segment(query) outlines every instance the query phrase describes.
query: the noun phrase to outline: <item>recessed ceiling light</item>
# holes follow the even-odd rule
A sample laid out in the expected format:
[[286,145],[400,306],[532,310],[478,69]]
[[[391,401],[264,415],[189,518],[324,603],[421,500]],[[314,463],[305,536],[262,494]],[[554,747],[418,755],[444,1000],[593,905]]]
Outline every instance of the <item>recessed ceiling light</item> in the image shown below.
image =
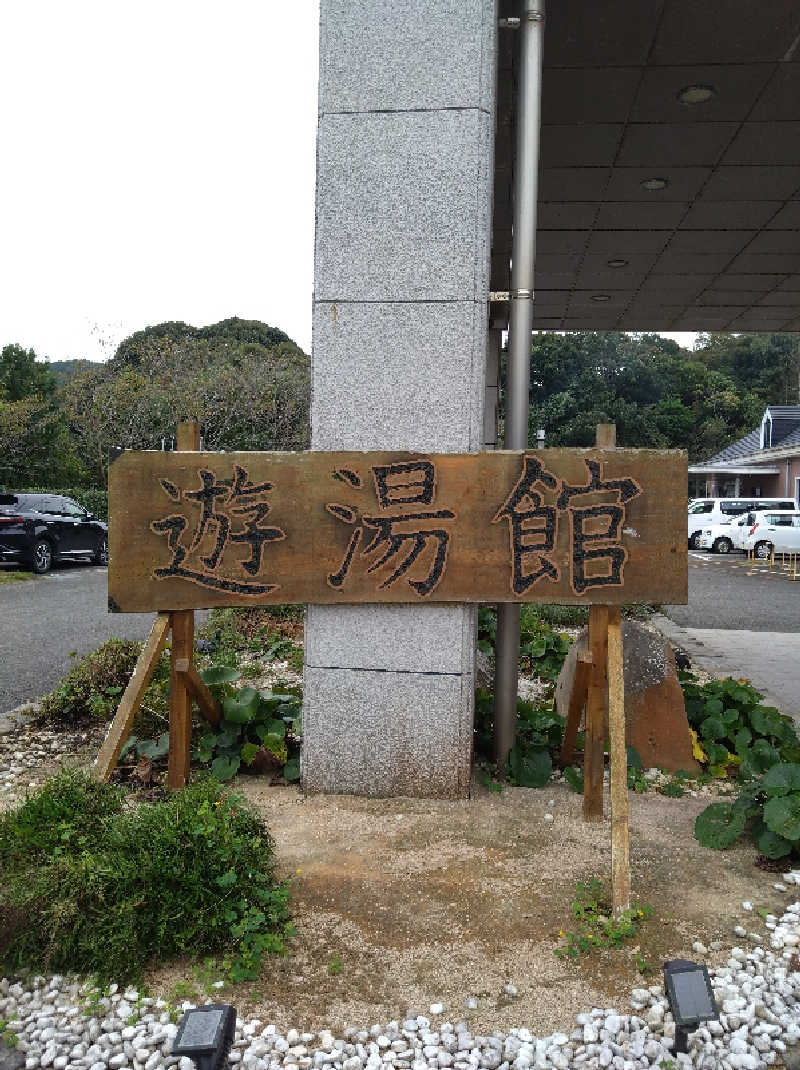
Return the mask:
[[613,268],[622,268],[629,265],[629,261],[626,259],[618,258],[607,260],[607,266]]
[[661,177],[652,177],[641,182],[641,187],[648,191],[659,191],[668,187],[669,183],[668,179]]
[[686,86],[678,92],[677,99],[682,103],[686,105],[695,105],[705,103],[716,96],[716,89],[712,86],[699,84]]
[[611,298],[609,294],[594,294],[590,296],[590,300],[598,303],[610,301]]

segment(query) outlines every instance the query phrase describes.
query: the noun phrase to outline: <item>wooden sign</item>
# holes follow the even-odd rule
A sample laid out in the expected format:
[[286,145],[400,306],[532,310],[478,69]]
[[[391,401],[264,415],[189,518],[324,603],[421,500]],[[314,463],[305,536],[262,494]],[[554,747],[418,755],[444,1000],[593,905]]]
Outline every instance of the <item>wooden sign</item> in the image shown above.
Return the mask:
[[619,604],[625,602],[687,602],[686,454],[680,451],[594,448],[465,454],[418,454],[394,452],[219,453],[123,452],[112,465],[109,478],[110,533],[109,604],[112,611],[133,612],[284,603],[338,603],[533,602]]

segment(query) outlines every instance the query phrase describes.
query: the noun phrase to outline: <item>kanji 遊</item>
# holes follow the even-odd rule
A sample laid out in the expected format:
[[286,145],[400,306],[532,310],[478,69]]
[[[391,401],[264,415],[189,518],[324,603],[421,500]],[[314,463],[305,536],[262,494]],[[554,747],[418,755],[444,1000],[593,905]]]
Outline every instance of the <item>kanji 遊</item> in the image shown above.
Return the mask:
[[594,448],[455,455],[376,453],[235,454],[125,453],[112,466],[110,484],[110,596],[112,609],[129,610],[294,602],[547,601],[551,602],[680,601],[686,597],[686,540],[681,516],[685,507],[686,456],[677,452]]

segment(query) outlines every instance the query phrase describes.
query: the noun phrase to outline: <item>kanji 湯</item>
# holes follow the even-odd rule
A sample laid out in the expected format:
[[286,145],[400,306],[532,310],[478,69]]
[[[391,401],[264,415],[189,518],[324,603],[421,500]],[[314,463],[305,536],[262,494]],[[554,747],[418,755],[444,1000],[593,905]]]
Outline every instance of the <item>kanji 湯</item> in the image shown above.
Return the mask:
[[[160,480],[162,488],[172,501],[189,503],[193,511],[200,507],[190,536],[184,537],[190,522],[184,514],[174,513],[150,522],[152,532],[166,536],[172,559],[168,565],[154,570],[154,577],[160,579],[179,577],[209,588],[245,595],[267,594],[277,589],[277,584],[230,578],[219,573],[230,544],[249,547],[250,557],[235,560],[236,567],[251,577],[261,573],[264,548],[268,543],[285,539],[284,530],[263,523],[272,509],[265,496],[274,489],[271,482],[251,483],[245,469],[235,464],[233,478],[221,479],[211,469],[199,469],[198,474],[200,485],[195,489],[182,491],[168,480]],[[228,574],[233,563],[228,561]],[[200,552],[204,545],[207,552]]]
[[[409,505],[425,506],[433,504],[436,488],[435,468],[431,461],[414,461],[375,466],[371,469],[375,496],[381,511],[373,515],[365,515],[353,504],[326,503],[327,512],[338,520],[353,527],[343,559],[337,571],[327,576],[328,585],[337,591],[342,589],[350,571],[356,551],[361,544],[360,557],[367,558],[377,555],[366,570],[371,574],[386,566],[393,566],[393,570],[380,584],[381,589],[386,589],[408,573],[430,545],[434,553],[424,576],[406,581],[421,597],[427,597],[434,591],[444,575],[451,531],[441,522],[455,519],[456,514],[448,509],[382,511]],[[360,474],[348,469],[336,469],[332,475],[351,489],[360,491],[364,489]]]

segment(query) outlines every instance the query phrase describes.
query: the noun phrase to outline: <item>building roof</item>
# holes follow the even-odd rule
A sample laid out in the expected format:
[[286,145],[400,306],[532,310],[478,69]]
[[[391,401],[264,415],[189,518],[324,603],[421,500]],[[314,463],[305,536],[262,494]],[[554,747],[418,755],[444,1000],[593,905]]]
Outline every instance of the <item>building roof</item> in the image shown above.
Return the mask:
[[795,446],[800,447],[800,405],[772,405],[767,407],[765,414],[769,413],[773,426],[771,447],[761,449],[761,427],[755,429],[703,462],[703,466],[715,466],[728,464],[744,458],[757,464],[761,454],[765,460],[769,459],[774,450]]
[[759,427],[742,438],[726,447],[703,463],[710,465],[716,465],[735,460],[746,456],[750,456],[760,449],[761,432]]

